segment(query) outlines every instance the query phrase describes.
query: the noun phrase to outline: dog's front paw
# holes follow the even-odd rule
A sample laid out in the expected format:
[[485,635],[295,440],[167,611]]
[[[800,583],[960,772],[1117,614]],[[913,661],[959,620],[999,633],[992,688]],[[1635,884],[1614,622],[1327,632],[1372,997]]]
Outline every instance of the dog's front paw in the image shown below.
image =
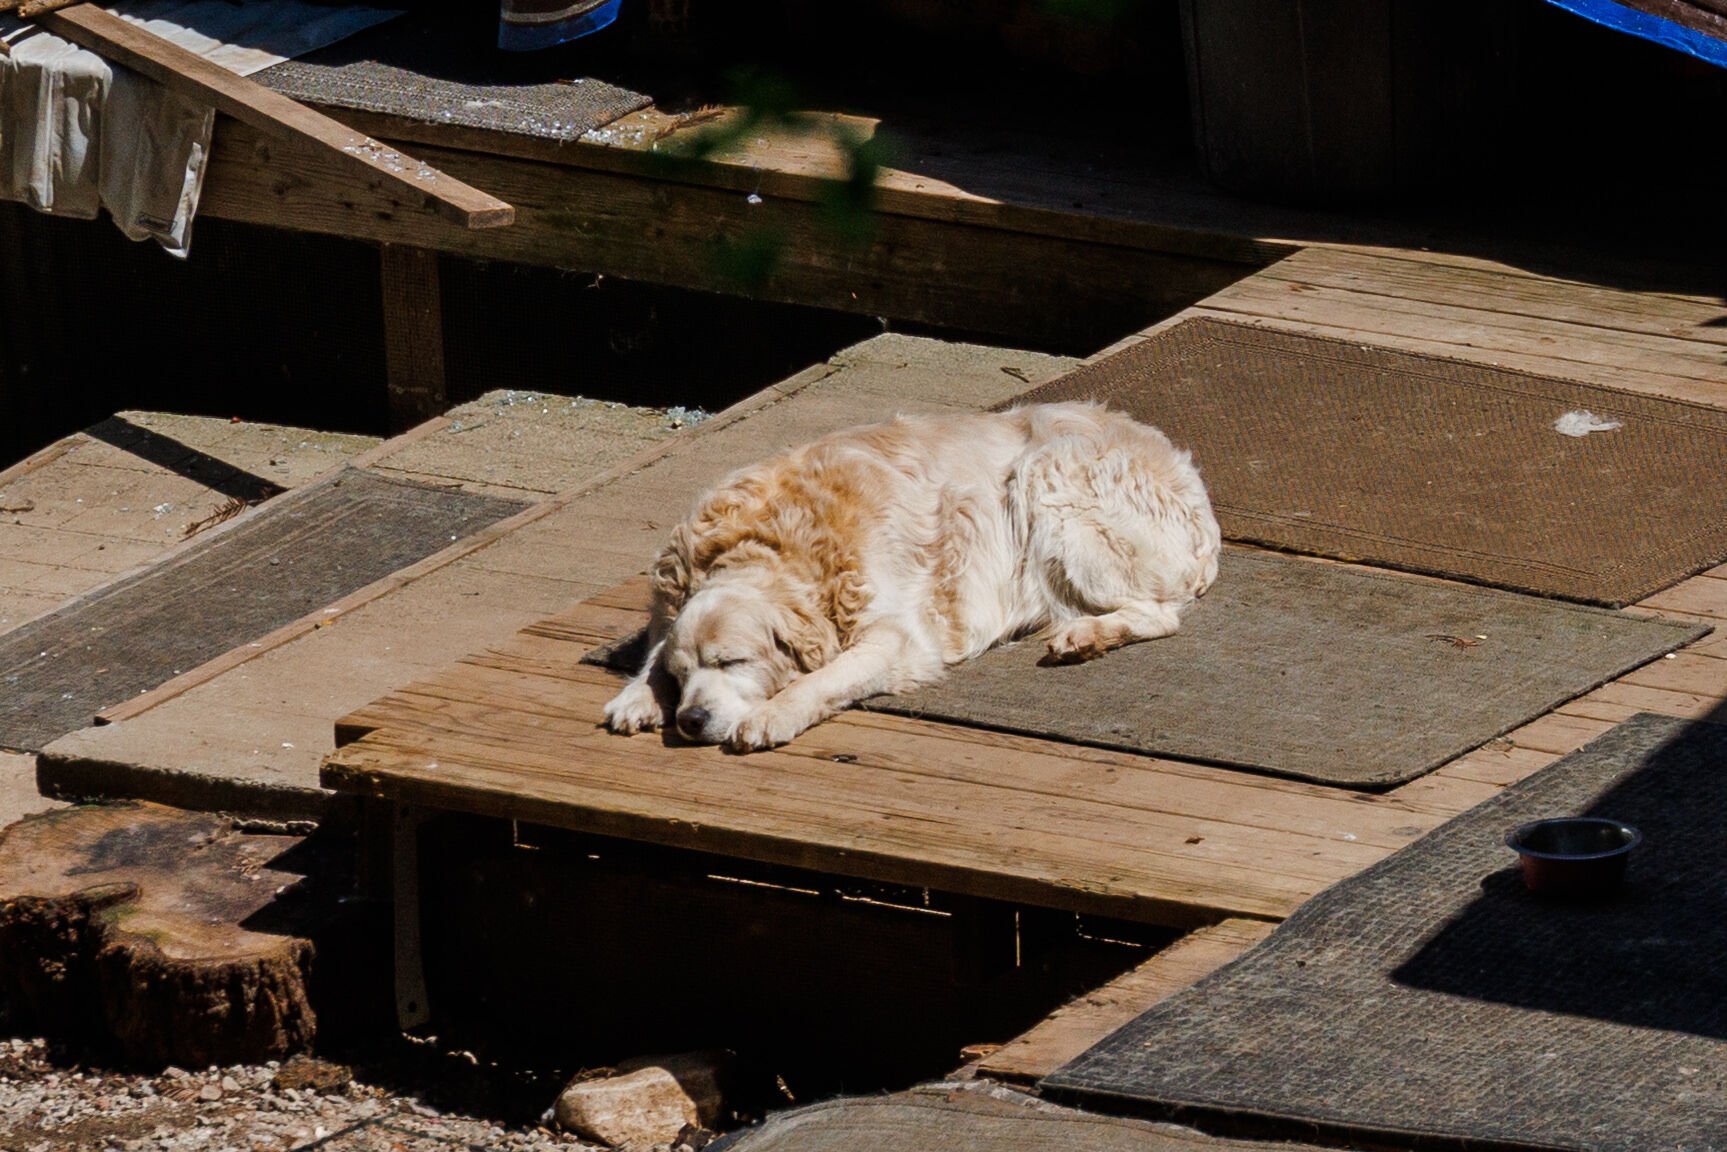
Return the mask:
[[625,735],[657,729],[663,721],[663,709],[646,679],[633,680],[605,706],[605,724],[612,732]]
[[809,726],[809,722],[785,709],[769,703],[758,708],[743,719],[726,742],[727,751],[744,752],[764,750],[787,743]]

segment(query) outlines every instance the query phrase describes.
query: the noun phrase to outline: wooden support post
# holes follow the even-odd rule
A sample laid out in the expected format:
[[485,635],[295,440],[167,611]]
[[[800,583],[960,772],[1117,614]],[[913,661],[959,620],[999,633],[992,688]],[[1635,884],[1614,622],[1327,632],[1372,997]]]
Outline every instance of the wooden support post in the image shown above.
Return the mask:
[[385,244],[381,250],[381,284],[387,379],[389,431],[394,435],[442,413],[447,406],[438,253],[422,248]]
[[424,810],[403,804],[396,806],[395,820],[391,829],[395,992],[399,1027],[406,1030],[422,1025],[431,1018],[424,972],[419,874],[419,835],[426,818]]

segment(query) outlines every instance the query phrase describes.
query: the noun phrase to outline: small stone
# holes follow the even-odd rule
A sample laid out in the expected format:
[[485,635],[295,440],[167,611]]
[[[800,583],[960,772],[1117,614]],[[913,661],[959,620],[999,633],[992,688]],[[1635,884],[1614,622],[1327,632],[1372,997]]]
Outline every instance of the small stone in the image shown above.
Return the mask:
[[220,1082],[220,1086],[223,1091],[227,1093],[239,1093],[242,1089],[241,1085],[232,1075],[225,1075]]
[[586,1139],[616,1147],[669,1146],[688,1130],[716,1127],[724,1112],[722,1085],[731,1067],[729,1053],[708,1051],[634,1060],[619,1066],[613,1075],[573,1082],[560,1095],[553,1111],[560,1126]]
[[277,1070],[272,1080],[273,1086],[279,1090],[291,1089],[324,1093],[336,1093],[345,1090],[352,1082],[352,1070],[346,1066],[303,1055],[297,1055],[286,1062]]
[[197,1099],[204,1102],[215,1102],[221,1100],[223,1095],[222,1088],[215,1084],[206,1084],[200,1088],[197,1094]]

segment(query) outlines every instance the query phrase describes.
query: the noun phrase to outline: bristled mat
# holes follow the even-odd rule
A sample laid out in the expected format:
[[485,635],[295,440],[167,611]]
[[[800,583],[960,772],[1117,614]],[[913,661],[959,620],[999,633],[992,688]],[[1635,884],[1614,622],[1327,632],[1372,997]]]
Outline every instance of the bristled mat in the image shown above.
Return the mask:
[[486,10],[419,10],[320,50],[264,70],[254,77],[259,83],[300,101],[511,135],[568,142],[652,103],[650,96],[566,70],[588,59],[576,48],[545,53],[505,54],[490,49],[496,33],[496,7]]
[[[1084,1106],[1166,1114],[1376,1147],[1561,1148],[1599,1152],[1727,1148],[1727,1004],[1719,968],[1727,943],[1727,727],[1643,714],[1307,903],[1251,952],[1147,1012],[1042,1082],[1045,1092]],[[1574,813],[1613,818],[1642,830],[1621,890],[1599,901],[1578,903],[1537,897],[1524,889],[1503,836],[1522,822]]]
[[[1176,635],[1123,648],[1085,665],[1042,667],[1036,640],[1007,645],[951,670],[947,680],[927,689],[869,700],[865,708],[1166,756],[1217,763],[1340,786],[1383,789],[1416,777],[1592,688],[1708,632],[1706,627],[1649,619],[1475,586],[1445,583],[1233,547],[1226,549],[1214,589],[1188,610]],[[643,655],[639,636],[586,658],[634,673]]]
[[[1545,595],[1613,606],[1631,603],[1727,558],[1727,452],[1727,411],[1526,373],[1202,318],[1190,320],[1025,394],[1014,401],[1102,400],[1166,431],[1177,444],[1193,450],[1227,537],[1285,549],[1430,573]],[[1588,413],[1610,428],[1572,437],[1554,428],[1567,413]]]
[[0,747],[35,751],[64,734],[90,725],[98,712],[331,603],[526,506],[518,502],[387,478],[363,471],[349,471],[312,489],[277,498],[246,520],[148,570],[100,590],[0,638]]

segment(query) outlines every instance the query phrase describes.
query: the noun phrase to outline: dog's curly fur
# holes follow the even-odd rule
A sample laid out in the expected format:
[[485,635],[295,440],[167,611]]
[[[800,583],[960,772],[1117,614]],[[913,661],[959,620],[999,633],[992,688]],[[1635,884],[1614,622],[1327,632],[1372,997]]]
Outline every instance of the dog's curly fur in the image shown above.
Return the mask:
[[951,664],[977,655],[1000,641],[1044,630],[1051,663],[1088,660],[1127,643],[1167,635],[1178,629],[1180,611],[1215,580],[1221,539],[1204,486],[1186,451],[1175,449],[1161,432],[1097,404],[1023,406],[1003,413],[908,417],[840,432],[727,477],[675,531],[653,569],[653,608],[645,666],[605,709],[608,727],[625,734],[673,724],[685,738],[745,751],[776,746],[860,699],[933,682]]

